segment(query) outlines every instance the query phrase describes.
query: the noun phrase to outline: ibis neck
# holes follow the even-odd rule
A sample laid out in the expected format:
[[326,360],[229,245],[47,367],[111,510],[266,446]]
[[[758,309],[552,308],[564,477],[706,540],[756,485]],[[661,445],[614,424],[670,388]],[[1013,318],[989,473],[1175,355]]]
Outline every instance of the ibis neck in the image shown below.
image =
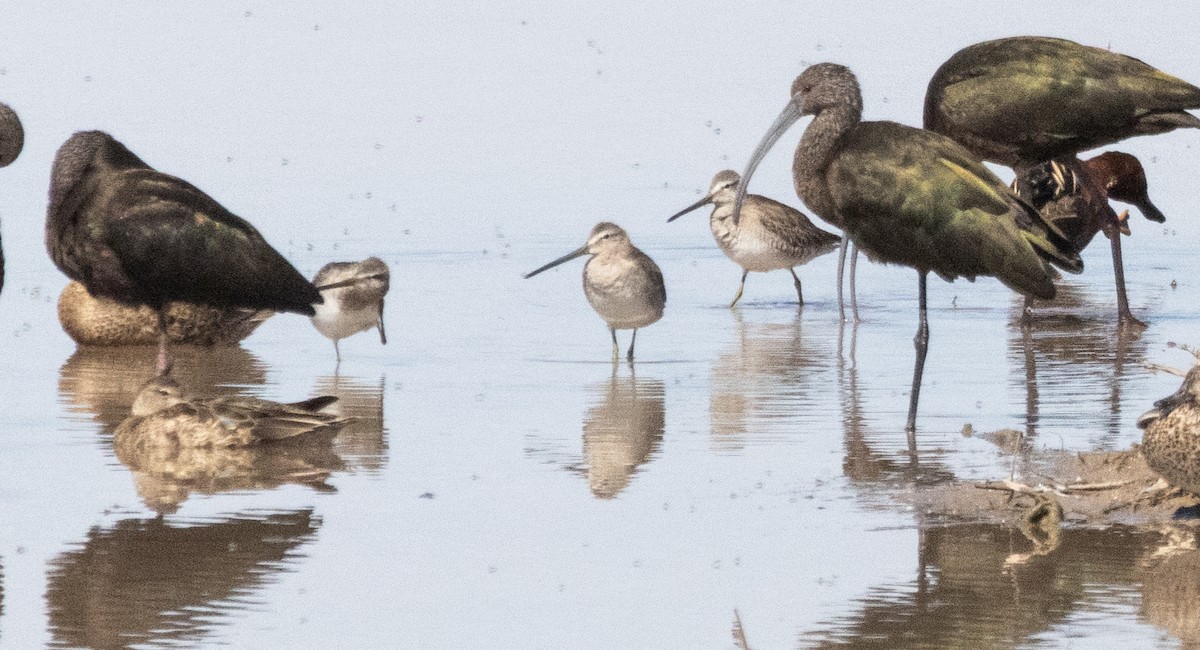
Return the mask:
[[848,105],[824,110],[816,115],[806,129],[796,150],[793,165],[794,185],[797,195],[802,199],[806,206],[824,220],[841,228],[841,218],[836,213],[826,178],[826,173],[836,153],[839,139],[861,120],[861,110]]

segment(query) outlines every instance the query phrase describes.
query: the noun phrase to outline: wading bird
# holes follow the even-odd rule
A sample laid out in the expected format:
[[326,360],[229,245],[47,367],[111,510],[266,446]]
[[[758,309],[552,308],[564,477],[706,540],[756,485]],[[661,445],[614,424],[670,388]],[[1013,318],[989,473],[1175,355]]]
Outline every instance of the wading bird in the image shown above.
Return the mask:
[[584,292],[591,306],[608,324],[612,338],[614,363],[619,359],[619,348],[616,335],[617,329],[632,329],[633,333],[627,355],[627,361],[633,362],[637,329],[650,325],[661,318],[666,301],[666,291],[661,271],[654,261],[631,243],[625,230],[613,223],[601,222],[593,228],[584,246],[525,275],[530,278],[546,270],[581,256],[591,255],[583,270]]
[[714,205],[710,220],[710,229],[717,244],[726,255],[743,269],[740,286],[730,306],[734,307],[742,296],[747,273],[788,269],[792,274],[799,304],[804,305],[801,282],[793,268],[836,249],[841,238],[817,227],[802,213],[786,205],[758,195],[747,194],[737,224],[733,219],[733,204],[740,177],[734,170],[722,170],[712,179],[709,190],[705,197],[669,218],[668,222],[708,204]]
[[[1200,107],[1200,88],[1128,56],[1062,39],[1024,36],[987,41],[963,48],[940,66],[929,83],[925,99],[924,127],[955,139],[979,158],[1012,167],[1020,177],[1029,168],[1055,159],[1075,174],[1081,183],[1081,209],[1095,212],[1086,219],[1099,221],[1110,240],[1115,267],[1121,268],[1120,221],[1106,201],[1103,185],[1077,157],[1077,153],[1139,135],[1159,134],[1183,127],[1200,128],[1200,119],[1184,111]],[[1141,325],[1130,312],[1123,282],[1117,283],[1119,322]]]
[[736,214],[756,166],[785,131],[803,116],[813,116],[795,152],[793,170],[795,186],[804,203],[820,217],[842,223],[847,236],[873,260],[913,267],[919,274],[919,327],[914,341],[916,357],[907,428],[912,434],[929,335],[926,302],[926,277],[932,271],[947,280],[989,275],[1022,294],[1048,299],[1055,295],[1053,264],[1072,272],[1082,271],[1082,262],[1070,244],[965,148],[943,135],[890,122],[861,122],[862,99],[857,79],[848,68],[830,62],[810,66],[793,82],[788,103],[751,156],[735,201]]
[[105,297],[132,305],[146,305],[158,312],[159,334],[158,371],[165,375],[170,369],[166,315],[167,304],[175,300],[216,307],[266,309],[313,315],[313,304],[323,301],[316,288],[262,238],[258,231],[187,181],[154,170],[106,132],[88,131],[74,134],[59,148],[53,163],[46,228],[46,244],[52,261],[70,278],[83,284],[93,296]]
[[[18,116],[8,105],[0,103],[0,167],[8,166],[17,158],[23,149],[24,135],[23,128]],[[2,290],[4,282],[4,260],[2,244],[0,242],[0,290]]]
[[322,267],[313,279],[313,283],[324,298],[324,302],[314,305],[315,313],[311,318],[313,324],[319,332],[334,342],[336,360],[340,362],[339,340],[372,328],[378,329],[382,345],[387,343],[383,317],[384,299],[390,287],[390,274],[387,266],[379,257],[371,257],[359,262],[333,262]]

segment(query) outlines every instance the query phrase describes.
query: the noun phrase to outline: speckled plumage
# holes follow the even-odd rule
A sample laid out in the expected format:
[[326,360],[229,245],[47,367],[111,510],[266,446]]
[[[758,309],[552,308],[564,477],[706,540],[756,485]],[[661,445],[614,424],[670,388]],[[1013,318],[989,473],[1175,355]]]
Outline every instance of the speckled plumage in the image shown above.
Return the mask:
[[1141,451],[1149,466],[1174,486],[1200,496],[1200,366],[1194,366],[1186,375],[1179,390],[1173,394],[1156,402],[1153,409],[1139,417],[1137,425],[1144,430]]
[[632,361],[637,329],[658,321],[662,316],[666,301],[666,289],[660,269],[651,259],[631,243],[626,232],[618,225],[602,221],[594,227],[584,246],[525,275],[528,278],[572,259],[586,255],[591,255],[583,270],[583,288],[589,303],[609,326],[613,341],[614,360],[619,355],[615,332],[619,329],[634,329],[633,338],[628,353],[628,359]]
[[386,264],[378,257],[371,257],[359,262],[332,262],[321,268],[312,281],[324,298],[324,302],[315,306],[315,313],[311,319],[316,329],[334,343],[336,357],[340,361],[339,340],[374,327],[378,329],[382,345],[387,343],[383,319],[384,299],[390,287],[390,273]]
[[148,381],[139,392],[132,406],[130,414],[114,431],[114,444],[119,449],[124,448],[135,454],[152,447],[172,449],[245,447],[308,435],[336,433],[348,420],[321,411],[338,400],[334,397],[318,397],[295,403],[281,403],[246,397],[191,398],[185,395],[175,381],[168,377],[161,376]]
[[[147,306],[131,306],[108,299],[93,297],[82,284],[71,280],[64,288],[58,300],[58,316],[63,329],[80,346],[95,346],[155,345],[159,337],[157,314]],[[223,345],[235,345],[253,332],[275,312],[240,308],[219,308],[173,301],[165,308],[169,343],[204,346]]]
[[1200,127],[1200,120],[1184,111],[1200,107],[1200,88],[1160,71],[1133,57],[1057,38],[1023,36],[986,41],[959,50],[934,73],[925,96],[924,127],[953,138],[982,159],[1014,167],[1024,167],[1112,143],[1132,136],[1162,133],[1181,127]]
[[740,176],[733,170],[723,170],[715,175],[704,198],[668,219],[670,221],[707,204],[713,204],[714,208],[710,216],[710,229],[717,244],[726,255],[743,269],[742,283],[730,307],[735,306],[741,296],[747,273],[788,269],[794,277],[799,303],[804,304],[800,282],[793,268],[836,249],[841,238],[817,227],[802,213],[786,205],[762,196],[750,194],[746,195],[739,219],[733,220],[733,205]]

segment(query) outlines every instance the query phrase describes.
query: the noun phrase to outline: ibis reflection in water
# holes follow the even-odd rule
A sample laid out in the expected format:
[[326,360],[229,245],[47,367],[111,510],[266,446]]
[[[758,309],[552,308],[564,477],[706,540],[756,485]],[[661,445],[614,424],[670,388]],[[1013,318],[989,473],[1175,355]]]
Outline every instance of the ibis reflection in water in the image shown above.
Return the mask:
[[[1055,159],[1076,174],[1081,183],[1081,209],[1095,212],[1087,218],[1101,223],[1111,242],[1115,268],[1121,269],[1120,220],[1108,204],[1103,182],[1077,158],[1077,153],[1139,135],[1159,134],[1185,127],[1200,128],[1200,120],[1185,110],[1200,108],[1200,88],[1161,71],[1133,57],[1063,39],[1036,37],[1012,37],[983,42],[961,49],[937,69],[927,88],[924,111],[924,127],[951,137],[984,160],[1010,166],[1021,176],[1027,169]],[[1122,278],[1118,277],[1118,311],[1120,322],[1141,325],[1130,312]]]
[[926,278],[931,271],[948,280],[990,275],[1019,293],[1047,299],[1055,294],[1053,264],[1072,272],[1082,271],[1082,262],[1068,241],[966,149],[943,135],[890,122],[861,122],[862,100],[858,81],[847,67],[825,62],[807,68],[793,83],[788,103],[750,158],[734,207],[739,211],[749,180],[761,159],[790,126],[805,115],[813,115],[796,151],[793,172],[796,188],[805,204],[820,217],[842,224],[847,236],[873,260],[912,267],[918,271],[920,315],[907,430],[913,432],[928,341]]
[[581,256],[591,255],[584,268],[583,277],[584,292],[591,306],[608,324],[612,338],[614,363],[619,359],[619,348],[616,335],[617,329],[633,329],[633,334],[627,355],[628,362],[633,362],[637,329],[653,324],[661,318],[666,301],[666,291],[661,271],[652,259],[632,244],[625,230],[613,223],[601,222],[594,227],[585,245],[525,275],[530,278],[546,270]]
[[751,272],[765,272],[788,269],[793,277],[798,301],[802,307],[804,303],[801,281],[793,268],[832,251],[838,244],[841,238],[816,227],[803,213],[786,205],[762,196],[750,194],[745,197],[740,217],[736,222],[733,218],[733,204],[740,177],[734,170],[724,170],[716,174],[705,197],[669,218],[668,223],[707,204],[715,205],[710,217],[710,229],[717,244],[726,255],[743,269],[739,288],[730,306],[734,307],[742,296],[747,275]]

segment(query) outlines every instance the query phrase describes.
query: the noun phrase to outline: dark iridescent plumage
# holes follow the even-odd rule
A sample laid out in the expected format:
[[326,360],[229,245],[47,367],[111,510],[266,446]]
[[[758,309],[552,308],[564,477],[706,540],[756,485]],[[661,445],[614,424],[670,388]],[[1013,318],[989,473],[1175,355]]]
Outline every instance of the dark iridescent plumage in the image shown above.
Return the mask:
[[1184,111],[1200,107],[1200,89],[1132,57],[1062,39],[1024,36],[993,40],[972,45],[957,52],[936,71],[927,88],[924,116],[925,128],[950,136],[983,159],[1014,167],[1024,167],[1105,145],[1133,136],[1162,133],[1182,127],[1200,127],[1200,120]]
[[[957,52],[938,69],[929,83],[925,100],[924,127],[952,137],[980,158],[1013,167],[1021,177],[1031,167],[1056,159],[1075,173],[1082,186],[1076,211],[1086,223],[1098,223],[1110,238],[1115,268],[1122,266],[1118,232],[1123,226],[1107,202],[1104,184],[1092,175],[1076,157],[1078,153],[1134,136],[1164,133],[1181,127],[1200,128],[1200,120],[1185,110],[1200,108],[1200,89],[1132,57],[1062,39],[1028,36],[999,39],[972,45]],[[1118,277],[1118,312],[1121,323],[1142,324],[1131,314],[1122,279]]]
[[[263,239],[256,229],[188,182],[154,170],[105,132],[77,132],[60,147],[53,164],[45,240],[52,260],[67,276],[84,284],[92,294],[132,304],[143,304],[160,311],[170,301],[183,301],[218,307],[241,307],[314,314],[312,304],[322,300],[315,287]],[[160,359],[165,359],[165,339],[160,350]]]
[[[8,166],[18,157],[23,148],[24,136],[23,127],[16,113],[6,104],[0,103],[0,167]],[[2,242],[0,242],[0,290],[2,290],[4,282],[4,260]]]
[[926,314],[926,276],[931,271],[946,279],[992,275],[1014,290],[1030,296],[1054,297],[1052,264],[1073,272],[1082,271],[1082,261],[1064,238],[962,146],[943,135],[890,122],[861,122],[862,94],[853,73],[842,65],[823,63],[809,67],[793,82],[789,101],[750,159],[735,203],[739,208],[755,166],[790,125],[806,114],[814,116],[796,150],[793,167],[795,188],[807,206],[824,220],[841,225],[851,240],[874,260],[914,267],[919,273],[920,323],[916,339],[917,355],[907,429],[913,430],[928,333]]

